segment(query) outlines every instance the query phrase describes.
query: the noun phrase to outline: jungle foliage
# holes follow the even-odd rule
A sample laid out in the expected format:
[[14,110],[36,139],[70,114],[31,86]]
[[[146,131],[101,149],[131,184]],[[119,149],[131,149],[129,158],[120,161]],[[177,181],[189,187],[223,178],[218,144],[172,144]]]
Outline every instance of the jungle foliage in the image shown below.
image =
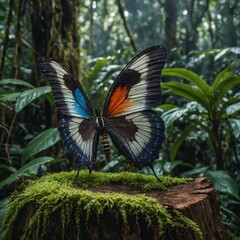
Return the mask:
[[[0,2],[0,153],[0,183],[1,193],[0,221],[2,220],[9,195],[14,189],[19,175],[34,178],[44,175],[49,172],[67,171],[75,169],[75,164],[62,144],[56,127],[60,116],[55,107],[49,84],[39,73],[37,62],[38,56],[48,56],[63,63],[79,79],[92,103],[93,107],[102,106],[109,88],[122,67],[138,52],[152,45],[160,44],[166,47],[168,54],[168,63],[162,74],[162,105],[157,108],[166,125],[166,141],[153,167],[159,175],[165,175],[191,177],[206,176],[213,181],[221,197],[222,218],[232,231],[239,237],[240,216],[236,214],[240,209],[240,198],[239,194],[240,178],[240,67],[239,61],[240,53],[240,2],[236,0],[225,0],[221,1],[209,0],[200,1],[188,0],[181,1],[167,0],[102,1],[89,0],[59,1],[41,0],[23,1],[9,0]],[[135,171],[115,149],[111,150],[112,162],[106,163],[102,149],[99,147],[96,169],[103,172]],[[149,169],[144,169],[145,174],[153,174]]]

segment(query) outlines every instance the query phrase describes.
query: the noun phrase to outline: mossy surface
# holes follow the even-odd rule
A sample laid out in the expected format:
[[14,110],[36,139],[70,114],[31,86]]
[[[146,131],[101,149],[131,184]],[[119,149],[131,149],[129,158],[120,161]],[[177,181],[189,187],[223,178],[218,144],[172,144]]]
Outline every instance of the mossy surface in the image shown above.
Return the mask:
[[73,182],[76,176],[76,171],[70,172],[63,172],[49,175],[41,179],[44,181],[48,180],[51,181],[57,181],[70,186],[77,185],[79,188],[86,189],[90,187],[95,187],[103,185],[109,185],[107,184],[114,185],[118,184],[121,185],[127,185],[136,189],[143,191],[158,190],[162,191],[167,190],[172,186],[186,183],[192,180],[191,178],[179,178],[166,176],[160,177],[161,182],[158,181],[155,176],[151,175],[143,175],[145,174],[126,172],[114,173],[92,172],[91,174],[85,170],[81,170],[79,176],[75,185]]
[[[93,225],[103,224],[103,220],[108,224],[112,224],[113,221],[126,228],[130,223],[136,225],[140,220],[147,230],[153,226],[156,226],[159,237],[164,235],[165,227],[171,224],[172,214],[158,202],[153,198],[140,194],[131,195],[122,193],[109,193],[93,192],[85,189],[92,187],[109,184],[124,184],[143,191],[158,190],[166,190],[171,186],[177,184],[186,183],[190,179],[185,179],[165,177],[161,178],[162,183],[158,182],[155,177],[125,172],[116,174],[110,173],[99,173],[95,172],[90,174],[86,171],[81,171],[76,184],[72,183],[77,173],[76,172],[52,174],[44,177],[30,184],[23,192],[14,194],[11,199],[6,217],[2,227],[2,232],[1,239],[22,239],[26,240],[31,239],[86,239],[86,235],[96,230]],[[181,217],[181,221],[188,225],[191,230],[198,232],[200,231],[196,224],[193,229],[193,222]],[[116,238],[114,236],[110,239]]]

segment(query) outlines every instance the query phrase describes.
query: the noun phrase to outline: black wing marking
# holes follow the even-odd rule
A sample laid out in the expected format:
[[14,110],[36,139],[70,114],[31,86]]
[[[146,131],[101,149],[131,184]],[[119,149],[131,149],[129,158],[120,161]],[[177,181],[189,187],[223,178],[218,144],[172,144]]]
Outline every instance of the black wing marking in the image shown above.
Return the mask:
[[114,144],[122,155],[132,164],[141,170],[145,166],[152,166],[153,161],[159,157],[159,151],[164,140],[164,124],[162,120],[157,113],[151,110],[138,112],[124,116],[113,118],[107,119],[107,125],[106,130],[110,136]]
[[95,159],[96,159],[96,155],[98,143],[99,134],[96,127],[94,119],[89,119],[75,118],[63,117],[59,123],[58,129],[59,129],[61,137],[65,145],[69,152],[76,160],[80,168],[81,167],[88,167],[91,171],[92,165]]
[[60,111],[63,115],[72,117],[91,118],[93,115],[93,111],[89,101],[80,84],[76,78],[63,66],[61,64],[51,60],[51,59],[40,57],[39,62],[40,70],[49,81],[51,86],[54,98],[56,105]]
[[166,51],[164,47],[160,46],[154,46],[147,49],[138,55],[131,61],[127,65],[120,73],[113,84],[108,94],[104,107],[103,115],[107,117],[117,117],[140,111],[148,110],[153,108],[160,104],[161,91],[160,86],[160,80],[161,72],[166,62]]

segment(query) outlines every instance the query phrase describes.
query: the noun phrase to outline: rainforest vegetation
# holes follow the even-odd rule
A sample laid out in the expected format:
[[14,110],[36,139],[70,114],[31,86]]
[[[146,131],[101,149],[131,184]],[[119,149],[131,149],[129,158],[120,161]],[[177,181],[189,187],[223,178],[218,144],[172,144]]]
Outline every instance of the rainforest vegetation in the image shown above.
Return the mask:
[[[76,164],[62,144],[57,127],[60,115],[54,103],[49,83],[40,73],[37,60],[41,56],[49,57],[62,63],[78,78],[91,102],[93,107],[102,107],[109,89],[120,70],[139,52],[153,45],[163,45],[168,52],[167,64],[162,72],[161,84],[162,94],[161,104],[156,109],[165,122],[165,140],[158,159],[154,162],[154,170],[159,175],[186,177],[196,177],[205,176],[212,181],[220,196],[222,221],[236,236],[240,237],[240,197],[239,193],[240,185],[240,0],[204,0],[200,1],[190,0],[179,1],[171,0],[85,0],[81,1],[53,0],[2,0],[0,4],[0,211],[0,223],[4,217],[10,195],[14,190],[19,177],[23,176],[34,179],[53,172],[76,170]],[[117,151],[111,143],[111,161],[107,163],[100,143],[94,170],[106,172],[137,171]],[[143,169],[144,174],[153,174],[149,169]]]

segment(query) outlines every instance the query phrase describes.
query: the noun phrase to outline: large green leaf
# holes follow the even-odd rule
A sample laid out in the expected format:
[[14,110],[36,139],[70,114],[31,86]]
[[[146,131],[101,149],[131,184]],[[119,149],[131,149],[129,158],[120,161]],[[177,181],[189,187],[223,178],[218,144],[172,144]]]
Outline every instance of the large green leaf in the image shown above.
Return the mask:
[[22,176],[28,174],[36,174],[38,170],[41,165],[49,162],[53,160],[53,158],[51,157],[47,157],[47,156],[45,157],[41,157],[37,158],[30,162],[25,165],[17,171],[12,174],[7,178],[1,182],[0,183],[0,189],[5,186],[12,183],[13,182],[20,176]]
[[21,93],[17,99],[17,101],[15,107],[16,112],[19,112],[26,106],[34,100],[41,96],[42,95],[51,92],[51,90],[50,86],[44,86],[42,87],[35,88],[33,89],[27,90]]
[[0,81],[0,84],[5,85],[9,84],[18,85],[24,86],[29,88],[33,88],[35,87],[31,84],[25,81],[17,79],[4,79]]
[[205,108],[208,109],[210,109],[209,103],[209,99],[197,88],[187,84],[178,82],[167,82],[161,84],[162,88],[167,89],[169,89],[171,94],[178,95],[184,97],[189,100],[198,102],[201,105]]
[[210,92],[210,88],[208,85],[200,76],[193,72],[187,69],[183,68],[164,68],[162,72],[162,76],[173,76],[182,78],[191,82],[195,84],[195,85],[203,92],[201,93],[208,96]]
[[240,84],[240,76],[234,76],[236,77],[232,77],[224,79],[219,85],[217,89],[216,88],[214,94],[215,104],[217,105],[221,102],[223,97],[227,92],[228,91],[238,84]]
[[239,190],[237,182],[233,179],[227,171],[215,170],[209,170],[206,172],[206,176],[211,180],[212,180],[217,191],[230,194],[233,196],[237,198],[239,198]]
[[23,164],[30,158],[36,154],[52,146],[57,142],[60,140],[60,136],[59,132],[57,128],[51,128],[49,129],[44,131],[37,136],[30,142],[28,144],[23,151],[22,158],[22,164]]
[[211,91],[213,92],[217,91],[218,88],[220,83],[228,78],[232,76],[232,72],[229,71],[229,68],[226,68],[226,69],[220,72],[214,80],[212,85],[211,87]]
[[192,125],[188,125],[181,134],[176,140],[173,144],[170,152],[170,159],[172,162],[175,158],[178,150],[182,143],[187,137],[197,126],[194,124],[190,124]]

